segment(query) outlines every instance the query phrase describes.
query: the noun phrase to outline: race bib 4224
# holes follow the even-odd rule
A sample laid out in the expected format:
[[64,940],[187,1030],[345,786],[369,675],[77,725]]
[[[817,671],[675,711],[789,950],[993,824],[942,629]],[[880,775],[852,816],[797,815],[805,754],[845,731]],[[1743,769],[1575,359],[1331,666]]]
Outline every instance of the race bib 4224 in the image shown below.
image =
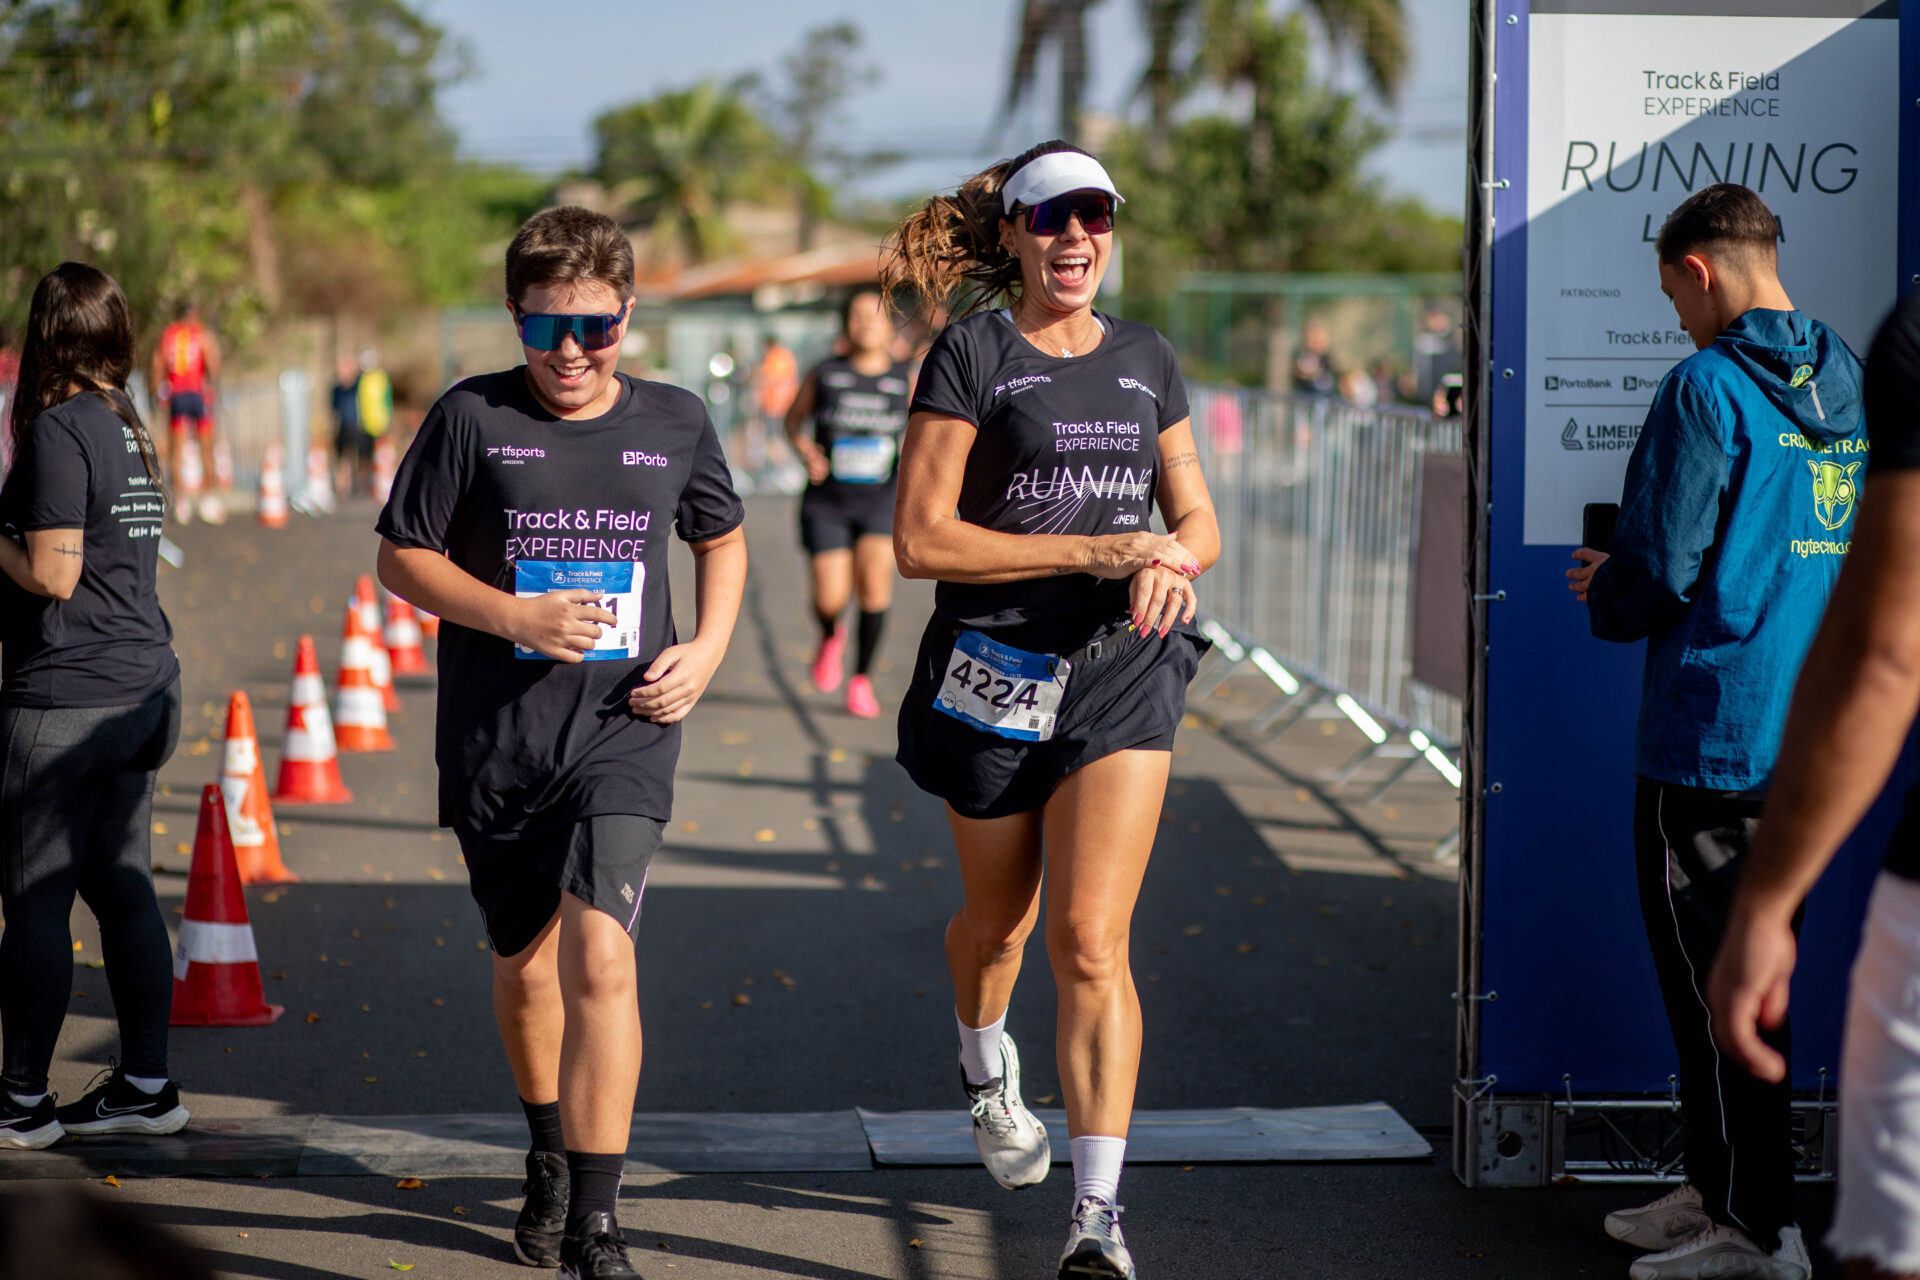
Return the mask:
[[[641,607],[645,568],[640,562],[572,562],[520,560],[515,565],[515,595],[520,598],[538,597],[552,591],[582,589],[598,593],[591,603],[615,615],[614,625],[601,624],[601,635],[592,648],[581,655],[587,661],[638,658],[641,644]],[[544,654],[515,644],[515,658],[550,661]]]
[[977,631],[966,630],[957,637],[944,678],[934,698],[936,709],[980,730],[1014,740],[1045,741],[1052,737],[1072,663],[1053,655],[1033,653],[994,641]]

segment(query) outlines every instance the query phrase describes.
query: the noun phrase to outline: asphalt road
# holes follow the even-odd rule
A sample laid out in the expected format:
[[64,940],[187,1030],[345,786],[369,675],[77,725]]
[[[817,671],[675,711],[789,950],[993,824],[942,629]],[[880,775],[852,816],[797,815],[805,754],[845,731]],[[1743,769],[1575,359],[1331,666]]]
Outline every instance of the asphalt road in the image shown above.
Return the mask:
[[[1447,1170],[1456,883],[1431,852],[1453,826],[1454,792],[1424,766],[1372,808],[1316,784],[1365,744],[1344,720],[1305,720],[1264,754],[1237,745],[1265,691],[1237,679],[1204,700],[1175,748],[1174,779],[1133,935],[1148,1032],[1138,1103],[1142,1108],[1283,1107],[1384,1100],[1434,1137],[1436,1159],[1399,1165],[1135,1168],[1126,1175],[1127,1226],[1144,1276],[1622,1276],[1630,1257],[1601,1234],[1599,1216],[1641,1191],[1585,1186],[1528,1192],[1465,1192]],[[638,953],[647,1053],[637,1105],[647,1111],[808,1111],[955,1107],[952,1025],[940,937],[959,890],[940,804],[914,789],[892,759],[892,720],[859,721],[805,683],[813,636],[788,500],[751,500],[752,589],[727,663],[688,723],[668,846],[651,879]],[[171,1062],[198,1117],[512,1112],[516,1100],[488,1007],[488,963],[453,837],[435,826],[431,680],[402,684],[395,753],[342,759],[352,805],[278,811],[284,855],[301,883],[248,891],[268,995],[289,1013],[268,1029],[175,1029]],[[1013,1277],[1051,1275],[1070,1187],[1064,1158],[1044,1190],[1007,1196],[977,1170],[630,1178],[621,1210],[649,1277]],[[155,877],[170,919],[182,900],[198,789],[217,775],[228,690],[251,694],[270,776],[277,761],[293,648],[311,630],[331,686],[345,598],[374,555],[370,507],[272,532],[244,523],[176,530],[186,566],[163,571],[162,592],[185,668],[186,725],[155,808]],[[418,1276],[523,1275],[504,1257],[517,1188],[510,1179],[440,1179],[411,1192],[381,1178],[127,1180],[107,1193],[140,1202],[211,1249],[227,1275],[272,1278],[379,1275],[410,1261]],[[92,917],[76,908],[75,993],[52,1082],[75,1097],[115,1051],[110,1006]],[[1008,1025],[1020,1042],[1030,1100],[1055,1095],[1052,983],[1037,943]],[[931,591],[904,583],[875,683],[889,706],[901,690]],[[1830,1212],[1830,1193],[1811,1189],[1801,1199],[1811,1238]],[[689,565],[679,552],[674,574],[682,619],[691,617]]]

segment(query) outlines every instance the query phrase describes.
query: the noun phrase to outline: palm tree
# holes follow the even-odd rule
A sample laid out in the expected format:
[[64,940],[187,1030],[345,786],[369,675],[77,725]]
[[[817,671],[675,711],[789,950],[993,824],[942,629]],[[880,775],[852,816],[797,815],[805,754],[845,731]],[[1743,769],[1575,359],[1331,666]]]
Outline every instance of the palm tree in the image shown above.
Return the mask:
[[[1200,74],[1210,75],[1228,87],[1246,83],[1259,93],[1257,65],[1266,60],[1275,27],[1265,0],[1138,0],[1139,13],[1150,43],[1148,63],[1136,92],[1149,100],[1149,158],[1163,164],[1170,134],[1172,110]],[[1388,102],[1396,99],[1410,66],[1407,24],[1402,0],[1299,0],[1298,6],[1312,15],[1336,56],[1358,55],[1371,87]],[[1179,47],[1196,37],[1201,49],[1189,67],[1178,66]]]
[[773,149],[770,132],[736,89],[707,81],[686,90],[673,91],[605,113],[593,122],[599,150],[595,172],[617,202],[651,225],[656,253],[676,242],[692,263],[710,259],[727,247],[732,238],[721,214],[726,203],[743,195],[762,194]]
[[1017,43],[1007,93],[998,125],[1001,129],[1014,112],[1036,87],[1039,57],[1047,44],[1057,45],[1059,53],[1058,116],[1060,137],[1077,142],[1081,132],[1087,69],[1086,12],[1101,0],[1023,0]]

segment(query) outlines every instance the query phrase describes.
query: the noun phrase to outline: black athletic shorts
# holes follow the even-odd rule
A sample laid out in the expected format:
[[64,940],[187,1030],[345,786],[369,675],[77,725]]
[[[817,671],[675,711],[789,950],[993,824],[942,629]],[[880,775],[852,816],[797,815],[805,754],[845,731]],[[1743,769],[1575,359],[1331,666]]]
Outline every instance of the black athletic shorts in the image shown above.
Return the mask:
[[174,391],[168,402],[168,416],[172,422],[192,421],[204,427],[211,420],[203,393],[192,391]]
[[[1020,631],[994,631],[989,637],[1035,652],[1068,654],[1074,660],[1052,737],[1042,743],[1008,739],[976,728],[937,709],[934,702],[960,629],[935,615],[923,635],[912,680],[899,710],[897,759],[918,787],[945,800],[956,812],[970,818],[993,818],[1043,808],[1061,778],[1098,759],[1127,749],[1170,750],[1185,709],[1185,694],[1209,642],[1182,631],[1136,637],[1123,621],[1103,628],[1075,644],[1046,644],[1022,639]],[[1099,644],[1097,655],[1084,652],[1093,641]]]
[[635,937],[650,864],[663,839],[664,823],[634,814],[594,815],[562,827],[505,841],[458,835],[470,878],[470,889],[482,915],[493,951],[505,957],[519,953],[537,937],[558,910],[563,890],[621,921],[630,935]]
[[810,486],[803,495],[800,507],[801,544],[809,554],[851,548],[859,537],[868,535],[891,536],[897,483],[863,485],[829,482],[823,485]]
[[346,461],[353,457],[363,461],[372,459],[375,440],[358,427],[341,426],[337,429],[335,440],[335,455],[338,460]]

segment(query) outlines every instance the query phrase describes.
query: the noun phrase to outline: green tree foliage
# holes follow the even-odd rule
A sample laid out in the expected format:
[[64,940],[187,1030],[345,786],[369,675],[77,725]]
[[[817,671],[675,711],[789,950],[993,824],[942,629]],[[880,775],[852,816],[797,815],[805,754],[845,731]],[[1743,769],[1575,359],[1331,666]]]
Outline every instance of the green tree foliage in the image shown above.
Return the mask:
[[1201,54],[1199,67],[1221,87],[1245,89],[1253,104],[1245,119],[1200,115],[1171,127],[1164,158],[1155,156],[1152,126],[1123,129],[1106,150],[1112,171],[1128,202],[1122,211],[1129,295],[1161,295],[1183,271],[1445,270],[1458,265],[1459,223],[1427,212],[1415,200],[1389,200],[1363,171],[1364,160],[1387,136],[1351,95],[1335,91],[1309,75],[1310,37],[1298,13],[1272,19],[1258,11],[1257,20],[1233,30],[1215,29]]
[[1002,110],[1003,124],[1037,88],[1040,54],[1050,45],[1058,49],[1057,118],[1061,138],[1077,142],[1081,136],[1088,65],[1087,12],[1101,0],[1023,0],[1013,61],[1010,67],[1007,93]]
[[462,166],[435,104],[438,89],[463,68],[458,51],[400,0],[0,0],[0,220],[0,315],[18,319],[38,275],[65,257],[93,260],[119,277],[149,331],[180,301],[193,297],[217,317],[230,344],[242,348],[275,312],[379,311],[475,298],[484,284],[476,249],[511,230],[511,217],[537,208],[542,192],[530,181]]
[[776,136],[747,101],[744,83],[724,85],[708,81],[610,111],[593,121],[598,153],[594,173],[631,217],[652,227],[655,253],[675,243],[690,261],[703,261],[726,252],[736,242],[722,215],[726,204],[746,198],[774,204],[791,185],[791,163],[783,160]]

